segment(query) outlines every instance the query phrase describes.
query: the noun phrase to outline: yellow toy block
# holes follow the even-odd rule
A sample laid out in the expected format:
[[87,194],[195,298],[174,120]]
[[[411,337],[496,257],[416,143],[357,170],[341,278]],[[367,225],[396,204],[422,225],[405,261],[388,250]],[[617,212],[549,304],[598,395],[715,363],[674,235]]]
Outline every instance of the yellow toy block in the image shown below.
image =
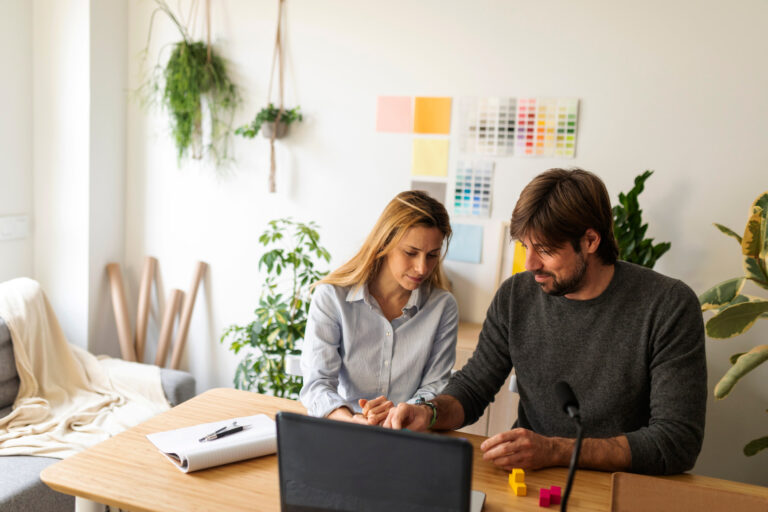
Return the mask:
[[527,487],[524,482],[525,475],[523,470],[519,468],[514,468],[511,474],[510,473],[508,478],[510,487],[512,488],[516,496],[527,496]]

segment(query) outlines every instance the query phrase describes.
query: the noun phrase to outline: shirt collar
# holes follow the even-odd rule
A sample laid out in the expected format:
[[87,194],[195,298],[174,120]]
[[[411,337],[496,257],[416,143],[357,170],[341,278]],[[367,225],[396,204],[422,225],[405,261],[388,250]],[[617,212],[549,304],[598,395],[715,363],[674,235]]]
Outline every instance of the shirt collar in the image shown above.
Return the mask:
[[[408,301],[403,308],[403,311],[413,315],[421,308],[429,295],[428,291],[429,283],[424,283],[418,288],[412,291]],[[363,301],[370,306],[373,306],[374,302],[369,292],[367,282],[361,286],[356,286],[350,287],[346,297],[347,302]]]

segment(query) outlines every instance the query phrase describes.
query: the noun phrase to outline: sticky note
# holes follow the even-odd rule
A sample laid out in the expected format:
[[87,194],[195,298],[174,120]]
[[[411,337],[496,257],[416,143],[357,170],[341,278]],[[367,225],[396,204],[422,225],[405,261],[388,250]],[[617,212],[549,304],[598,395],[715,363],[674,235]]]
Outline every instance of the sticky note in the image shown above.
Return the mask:
[[416,138],[413,141],[412,175],[439,176],[447,176],[449,151],[449,139],[438,139]]
[[414,104],[414,132],[425,134],[450,134],[451,109],[451,97],[416,97]]
[[526,251],[521,242],[515,240],[514,245],[512,272],[513,275],[520,272],[524,272],[526,270],[525,267]]
[[420,190],[426,192],[431,197],[444,204],[446,195],[446,182],[417,181],[411,181],[411,190]]
[[454,224],[452,226],[453,233],[446,257],[449,260],[466,262],[471,263],[480,263],[482,254],[483,226],[476,225]]
[[407,96],[379,96],[377,99],[377,108],[376,131],[380,132],[403,133],[408,133],[412,132],[412,98]]

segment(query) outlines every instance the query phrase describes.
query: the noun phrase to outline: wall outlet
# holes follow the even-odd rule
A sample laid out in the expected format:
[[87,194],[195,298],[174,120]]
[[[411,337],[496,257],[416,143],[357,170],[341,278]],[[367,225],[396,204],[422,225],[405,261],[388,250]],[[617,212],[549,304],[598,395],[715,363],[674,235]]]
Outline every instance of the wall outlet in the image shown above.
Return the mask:
[[30,220],[28,215],[18,215],[16,216],[4,216],[0,217],[0,241],[8,240],[26,239],[29,235],[30,230],[29,228]]

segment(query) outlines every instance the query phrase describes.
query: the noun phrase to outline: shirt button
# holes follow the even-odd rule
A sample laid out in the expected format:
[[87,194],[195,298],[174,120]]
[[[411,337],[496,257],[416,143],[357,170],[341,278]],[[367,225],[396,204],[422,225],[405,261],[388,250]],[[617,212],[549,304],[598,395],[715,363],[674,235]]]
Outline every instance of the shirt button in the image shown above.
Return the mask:
[[387,336],[389,336],[392,334],[390,333],[392,332],[388,331],[386,333]]
[[389,365],[389,361],[385,361],[385,366],[388,366]]

